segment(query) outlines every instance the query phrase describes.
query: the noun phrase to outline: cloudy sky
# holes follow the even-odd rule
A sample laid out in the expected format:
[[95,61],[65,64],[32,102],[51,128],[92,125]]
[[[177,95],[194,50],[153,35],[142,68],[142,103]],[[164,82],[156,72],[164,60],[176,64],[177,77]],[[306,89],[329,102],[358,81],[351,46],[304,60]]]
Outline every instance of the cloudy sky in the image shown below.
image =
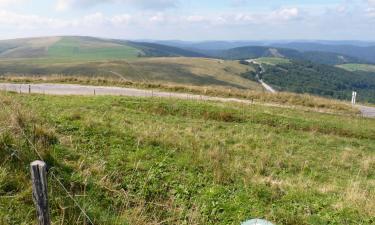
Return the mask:
[[66,35],[84,35],[125,39],[202,40],[270,40],[295,39],[346,40],[375,40],[375,0],[0,0],[0,39],[6,39],[20,37]]

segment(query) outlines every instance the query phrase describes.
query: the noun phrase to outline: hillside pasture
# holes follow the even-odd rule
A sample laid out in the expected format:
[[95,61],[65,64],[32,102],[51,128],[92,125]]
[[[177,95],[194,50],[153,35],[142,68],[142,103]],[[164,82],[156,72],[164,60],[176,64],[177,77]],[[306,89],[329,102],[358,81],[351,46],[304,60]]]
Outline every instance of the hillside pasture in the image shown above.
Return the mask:
[[88,224],[86,220],[50,174],[54,173],[96,224],[136,224],[143,225],[166,224],[237,225],[250,218],[264,218],[281,225],[359,224],[366,225],[373,224],[375,188],[374,184],[375,146],[375,120],[349,116],[330,115],[290,109],[230,103],[204,102],[155,98],[55,96],[11,94],[0,92],[0,138],[1,156],[4,160],[0,166],[0,217],[5,224],[35,224],[35,210],[31,197],[29,163],[37,158],[33,145],[49,165],[49,193],[52,224]]
[[271,65],[286,64],[291,63],[290,59],[283,58],[277,57],[261,57],[263,58],[258,58],[254,60],[259,63]]
[[229,61],[201,58],[172,57],[142,58],[131,60],[110,60],[91,62],[72,62],[68,63],[45,61],[11,60],[6,60],[0,61],[0,75],[7,76],[25,75],[34,76],[49,76],[54,74],[70,76],[103,77],[122,79],[135,82],[176,84],[181,85],[216,86],[231,87],[254,90],[262,90],[262,87],[257,83],[249,80],[242,77],[241,74],[254,69],[255,68],[243,65],[236,61]]
[[370,72],[374,72],[375,74],[375,65],[373,64],[341,64],[343,65],[339,65],[336,67],[342,68],[349,71],[359,71]]
[[99,40],[91,38],[63,37],[63,38],[48,48],[48,57],[51,57],[52,59],[71,60],[90,61],[101,60],[128,59],[137,58],[141,53],[138,49],[128,46],[124,44],[119,44],[108,41],[103,40]]

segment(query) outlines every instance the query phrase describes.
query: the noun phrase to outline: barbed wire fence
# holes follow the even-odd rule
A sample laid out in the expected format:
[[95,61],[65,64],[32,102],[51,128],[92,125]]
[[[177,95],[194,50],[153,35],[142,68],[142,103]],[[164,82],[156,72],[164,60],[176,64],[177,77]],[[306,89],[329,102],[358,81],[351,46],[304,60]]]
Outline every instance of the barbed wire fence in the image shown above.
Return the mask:
[[[90,225],[94,225],[93,221],[86,211],[72,195],[64,185],[55,173],[54,174],[53,168],[50,168],[48,172],[56,183],[58,184],[69,199],[73,202],[74,206],[80,210],[80,212],[85,218],[89,223]],[[30,146],[33,151],[37,155],[38,159],[44,162],[44,159],[31,139],[28,137],[23,128],[20,129],[22,135]],[[3,166],[15,156],[17,156],[15,151],[13,151],[3,162],[1,166]],[[13,113],[10,107],[5,104],[1,101],[0,102],[2,106],[7,112],[10,116]]]

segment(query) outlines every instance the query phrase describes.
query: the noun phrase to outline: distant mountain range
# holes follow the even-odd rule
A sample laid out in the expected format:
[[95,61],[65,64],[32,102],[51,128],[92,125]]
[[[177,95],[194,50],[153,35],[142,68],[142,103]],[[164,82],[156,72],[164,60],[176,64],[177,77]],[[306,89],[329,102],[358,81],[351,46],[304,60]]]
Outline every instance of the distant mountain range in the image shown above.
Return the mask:
[[[216,41],[194,42],[170,41],[161,41],[160,43],[186,49],[215,57],[224,57],[231,56],[228,58],[237,59],[247,55],[252,56],[252,55],[257,56],[264,54],[260,54],[260,47],[278,49],[285,52],[286,49],[299,51],[299,54],[293,53],[293,55],[297,55],[302,60],[310,60],[313,62],[327,64],[354,63],[375,63],[375,42],[355,41],[320,41],[304,42],[298,41],[294,42],[280,41]],[[234,52],[240,53],[237,56]],[[287,53],[285,57],[289,57]],[[322,56],[323,60],[319,60]],[[265,55],[268,55],[266,50]],[[253,50],[256,52],[251,52]]]
[[366,61],[373,63],[375,63],[375,45],[370,46],[366,46],[344,45],[332,45],[316,43],[289,43],[287,44],[275,44],[274,46],[278,47],[294,49],[301,51],[313,51],[328,52],[342,54],[357,58]]
[[329,52],[312,51],[308,51],[304,52],[292,49],[284,48],[267,47],[251,46],[246,47],[242,47],[219,51],[213,52],[204,52],[208,55],[218,58],[229,59],[234,60],[249,59],[253,59],[263,57],[275,57],[293,59],[293,60],[308,61],[321,64],[333,65],[349,63],[366,63],[367,61],[357,58],[346,55]]
[[282,57],[297,60],[310,61],[315,63],[333,65],[351,63],[375,63],[375,44],[373,47],[370,42],[356,42],[352,41],[332,42],[298,42],[288,43],[284,42],[278,43],[267,42],[247,41],[228,42],[224,41],[189,42],[177,41],[141,42],[110,39],[105,39],[90,37],[83,37],[67,36],[65,37],[51,37],[39,38],[19,39],[0,41],[0,58],[50,58],[54,59],[59,58],[87,60],[114,59],[145,57],[173,57],[177,56],[192,57],[202,57],[228,59],[235,60],[265,57]]

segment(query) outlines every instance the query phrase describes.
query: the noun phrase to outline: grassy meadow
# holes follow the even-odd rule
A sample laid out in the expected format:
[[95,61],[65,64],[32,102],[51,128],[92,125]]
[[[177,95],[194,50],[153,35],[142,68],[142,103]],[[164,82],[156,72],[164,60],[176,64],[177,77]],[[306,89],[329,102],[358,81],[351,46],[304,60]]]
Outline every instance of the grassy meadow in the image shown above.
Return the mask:
[[277,57],[264,57],[256,59],[256,62],[264,64],[272,65],[287,64],[291,62],[290,59],[283,58]]
[[[0,165],[0,216],[2,224],[29,224],[35,222],[35,211],[32,200],[28,164],[37,158],[32,146],[36,147],[50,167],[49,174],[54,173],[89,215],[95,224],[238,224],[247,219],[261,217],[279,224],[292,225],[319,224],[373,224],[375,212],[375,152],[375,120],[362,118],[352,115],[331,115],[292,109],[230,103],[204,102],[170,99],[117,97],[97,97],[25,95],[0,92],[0,153],[3,160]],[[53,178],[49,176],[49,191],[51,215],[54,224],[87,224],[87,222]]]
[[106,79],[115,78],[135,82],[145,82],[150,83],[155,82],[167,84],[183,85],[209,86],[213,85],[255,90],[262,90],[261,85],[256,82],[243,78],[241,74],[255,69],[249,66],[243,65],[236,61],[227,61],[215,59],[180,57],[159,57],[157,58],[143,58],[131,60],[110,60],[91,62],[61,62],[39,61],[33,62],[21,60],[0,60],[0,77],[8,76],[10,77],[21,76],[52,77],[53,74],[64,76],[84,77],[89,78],[102,77]]
[[62,36],[60,37],[55,37],[35,38],[8,40],[0,41],[0,59],[7,60],[24,60],[27,62],[52,63],[83,62],[87,62],[101,60],[132,59],[134,59],[143,54],[141,50],[127,45],[125,42],[121,43],[111,40],[87,37]]
[[47,52],[47,56],[53,60],[60,61],[88,61],[122,59],[134,59],[138,57],[141,53],[138,49],[128,46],[114,43],[106,42],[99,42],[96,40],[88,40],[81,37],[63,37],[63,38],[48,48]]
[[345,64],[341,65],[338,65],[339,68],[342,68],[349,71],[358,71],[371,72],[375,72],[375,65],[367,64]]

